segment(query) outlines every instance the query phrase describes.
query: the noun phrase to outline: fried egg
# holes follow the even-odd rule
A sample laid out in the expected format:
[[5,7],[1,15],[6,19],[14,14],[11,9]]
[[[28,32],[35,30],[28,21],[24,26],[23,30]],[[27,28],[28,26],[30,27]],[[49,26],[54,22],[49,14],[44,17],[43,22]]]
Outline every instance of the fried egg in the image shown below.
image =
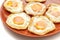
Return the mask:
[[51,4],[50,3],[47,13],[46,11],[46,16],[53,22],[55,23],[59,23],[60,21],[60,5],[58,4],[53,4],[55,3]]
[[15,14],[10,14],[7,19],[6,22],[11,28],[18,29],[26,29],[28,26],[30,22],[30,18],[27,14],[23,13],[19,13]]
[[25,0],[28,2],[45,2],[47,0]]
[[39,35],[43,35],[47,34],[47,33],[52,31],[55,30],[55,26],[47,17],[43,16],[37,17],[39,16],[35,16],[34,18],[33,16],[31,23],[28,27],[28,30],[33,33]]
[[44,4],[37,2],[32,2],[28,3],[25,7],[25,9],[26,13],[34,16],[39,15],[43,15],[46,10],[46,6]]
[[4,5],[5,9],[9,11],[10,12],[14,13],[18,13],[23,11],[23,2],[20,0],[6,0],[4,3]]

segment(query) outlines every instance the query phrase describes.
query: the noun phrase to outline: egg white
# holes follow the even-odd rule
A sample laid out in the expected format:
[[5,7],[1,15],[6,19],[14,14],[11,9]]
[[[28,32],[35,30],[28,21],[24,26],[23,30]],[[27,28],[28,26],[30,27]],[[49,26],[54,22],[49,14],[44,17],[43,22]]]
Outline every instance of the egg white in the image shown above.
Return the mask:
[[[25,6],[25,10],[27,14],[34,15],[34,16],[37,15],[43,15],[46,10],[46,6],[44,4],[37,2],[30,2]],[[42,6],[42,9],[38,12],[34,12],[31,7],[32,6],[35,4],[38,4]]]
[[[48,18],[44,16],[39,16],[41,17],[35,16],[37,17],[33,17],[31,23],[28,28],[29,31],[35,34],[40,35],[44,35],[51,31],[55,30],[55,26],[51,21],[50,22]],[[46,20],[47,26],[44,30],[38,30],[34,25],[36,22],[37,21],[39,20]]]
[[[23,2],[20,0],[6,0],[4,3],[4,5],[5,9],[9,11],[10,12],[14,13],[18,13],[23,11]],[[17,2],[18,4],[19,5],[15,8],[7,5],[8,1]]]
[[[6,22],[11,28],[18,29],[26,29],[28,26],[30,22],[30,18],[27,14],[23,13],[20,13],[16,14],[10,14],[7,19]],[[14,18],[16,17],[19,16],[23,18],[24,19],[24,23],[21,25],[15,24],[13,21]]]
[[60,5],[58,4],[53,4],[55,3],[51,4],[50,3],[47,13],[46,11],[46,15],[52,22],[57,23],[59,23],[60,21],[60,16],[58,17],[56,17],[50,14],[51,12],[49,11],[56,11],[53,9],[57,8],[57,12],[58,10],[60,13]]

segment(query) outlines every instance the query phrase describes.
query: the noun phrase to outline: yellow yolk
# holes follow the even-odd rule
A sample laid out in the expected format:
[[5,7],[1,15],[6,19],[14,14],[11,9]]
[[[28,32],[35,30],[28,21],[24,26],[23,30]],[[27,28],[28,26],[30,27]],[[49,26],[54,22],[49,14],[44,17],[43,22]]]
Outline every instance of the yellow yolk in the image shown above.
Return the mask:
[[18,6],[18,3],[16,2],[8,1],[7,6],[16,7]]
[[33,1],[37,1],[39,0],[35,0]]
[[[32,0],[35,1],[40,1],[38,0]],[[39,0],[42,1],[44,0]]]
[[12,1],[8,1],[7,6],[12,6],[13,2],[12,4]]
[[35,5],[31,5],[33,6],[31,7],[33,11],[38,12],[42,9],[41,5],[37,4],[33,4]]
[[60,12],[53,12],[50,14],[56,17],[59,17],[60,16]]
[[44,30],[46,27],[46,22],[44,21],[38,21],[35,25],[35,27],[39,30]]
[[46,1],[44,0],[26,0],[29,1]]
[[29,1],[39,1],[37,0],[26,0]]
[[24,23],[24,19],[23,18],[18,16],[19,17],[15,17],[13,20],[14,23],[19,25]]

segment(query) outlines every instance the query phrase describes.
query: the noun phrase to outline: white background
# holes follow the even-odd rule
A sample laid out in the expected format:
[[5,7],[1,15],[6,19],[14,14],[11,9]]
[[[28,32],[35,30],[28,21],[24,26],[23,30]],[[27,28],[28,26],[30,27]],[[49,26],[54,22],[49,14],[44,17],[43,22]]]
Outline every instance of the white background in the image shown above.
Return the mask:
[[[31,38],[20,35],[17,34],[11,31],[4,26],[0,18],[0,40],[60,40],[60,33],[58,33],[55,35],[49,37],[39,38]],[[3,2],[3,0],[0,0],[0,8]]]

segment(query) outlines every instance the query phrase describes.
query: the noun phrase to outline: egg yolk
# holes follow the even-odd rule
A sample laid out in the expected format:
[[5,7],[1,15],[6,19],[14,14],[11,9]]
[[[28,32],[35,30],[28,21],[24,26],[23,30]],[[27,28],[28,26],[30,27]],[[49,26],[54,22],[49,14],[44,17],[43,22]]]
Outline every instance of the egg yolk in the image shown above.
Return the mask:
[[29,1],[39,1],[37,0],[26,0]]
[[32,0],[35,1],[46,1],[44,0]]
[[10,6],[12,6],[13,2],[12,4],[12,1],[8,1],[7,5]]
[[29,1],[45,1],[43,0],[26,0]]
[[56,17],[59,17],[60,16],[60,12],[56,11],[58,12],[53,12],[50,14]]
[[16,2],[8,1],[7,6],[16,7],[18,6],[18,3]]
[[45,21],[38,21],[37,23],[36,21],[35,27],[39,30],[44,30],[46,28],[46,24],[47,25]]
[[14,23],[20,25],[24,23],[24,19],[23,18],[18,16],[19,17],[15,17],[13,20]]
[[42,9],[42,6],[38,4],[33,4],[35,5],[31,5],[33,6],[31,7],[33,11],[38,12]]

